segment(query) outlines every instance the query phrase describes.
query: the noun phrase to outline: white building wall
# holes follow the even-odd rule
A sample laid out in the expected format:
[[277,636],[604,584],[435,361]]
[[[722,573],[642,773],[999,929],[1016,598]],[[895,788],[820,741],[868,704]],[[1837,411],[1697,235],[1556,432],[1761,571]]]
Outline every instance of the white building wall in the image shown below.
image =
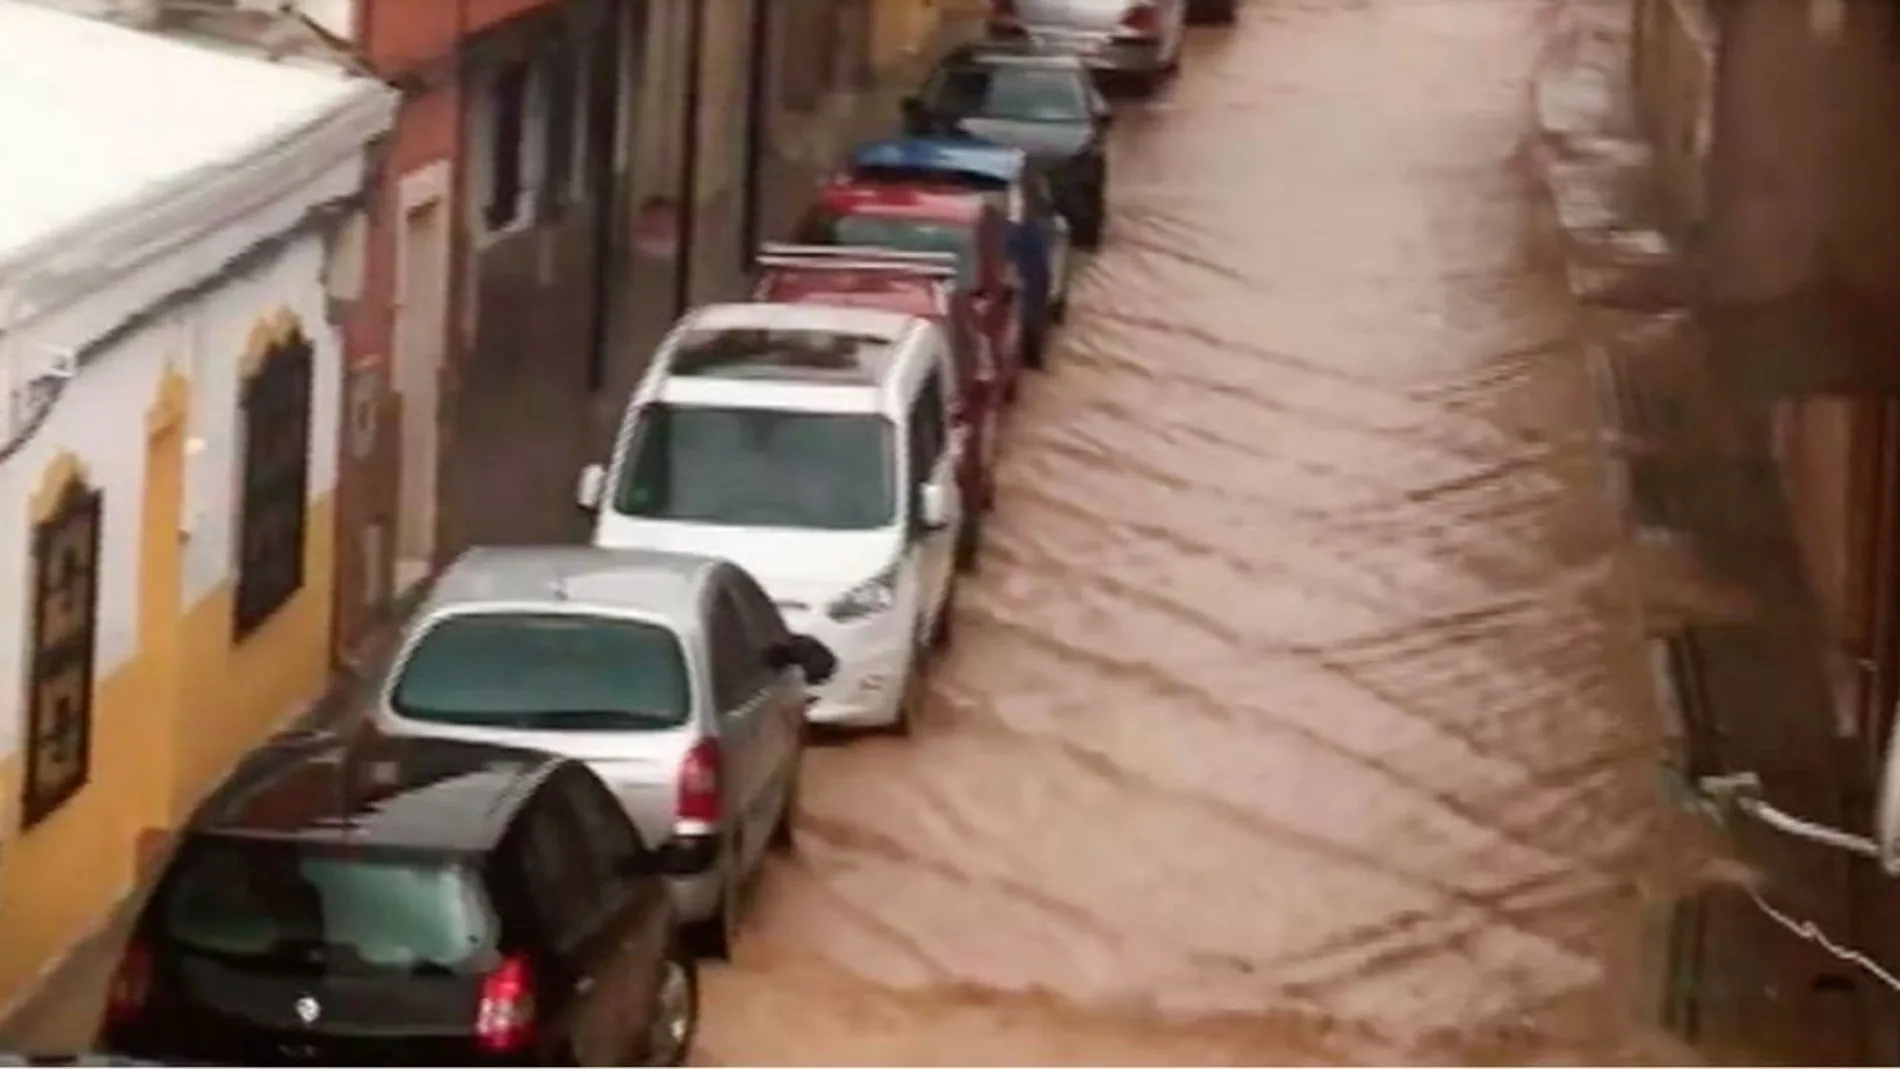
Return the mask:
[[[98,608],[96,674],[102,679],[124,665],[137,650],[138,570],[145,456],[144,419],[157,391],[165,359],[149,346],[122,346],[89,363],[70,384],[39,433],[0,466],[0,755],[17,751],[22,727],[26,649],[31,576],[32,502],[53,459],[70,450],[83,466],[88,483],[102,492],[101,574]],[[6,339],[0,346],[11,351],[15,339]]]
[[346,41],[356,42],[358,33],[357,16],[357,0],[295,0],[294,6],[306,16],[330,33]]
[[181,608],[188,608],[234,576],[236,527],[242,445],[239,415],[242,362],[251,329],[259,318],[281,307],[297,316],[314,349],[309,493],[313,501],[335,488],[338,444],[341,338],[326,319],[324,279],[325,249],[317,234],[309,234],[182,313],[179,331],[190,338],[188,373],[193,394],[186,473],[185,541]]
[[[104,499],[96,675],[103,680],[136,654],[146,421],[168,366],[188,376],[191,386],[184,551],[181,609],[188,608],[233,575],[239,453],[238,383],[252,325],[280,307],[298,316],[314,350],[310,495],[314,501],[336,487],[341,341],[326,317],[325,251],[320,234],[314,231],[296,238],[238,275],[179,304],[85,360],[44,425],[19,451],[0,464],[0,756],[18,750],[23,718],[22,689],[10,683],[24,678],[30,562],[31,504],[49,465],[61,452],[74,452]],[[120,284],[43,321],[30,321],[0,341],[0,360],[50,344],[50,337],[99,336],[130,308],[122,298],[168,264],[160,262],[120,279]],[[278,215],[267,210],[209,233],[165,259],[173,270],[203,262],[206,248],[248,247],[282,229]]]

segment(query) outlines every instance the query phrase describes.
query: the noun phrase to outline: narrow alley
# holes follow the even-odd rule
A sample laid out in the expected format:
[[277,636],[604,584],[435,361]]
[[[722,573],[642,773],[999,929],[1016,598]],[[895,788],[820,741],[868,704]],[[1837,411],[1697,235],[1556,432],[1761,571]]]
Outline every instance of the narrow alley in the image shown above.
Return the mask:
[[1238,30],[1198,39],[1177,85],[1120,117],[1108,247],[1079,281],[1075,311],[1052,367],[1011,420],[1001,502],[978,580],[961,595],[956,652],[933,679],[931,712],[915,741],[854,743],[819,753],[805,791],[801,860],[771,874],[735,965],[711,971],[703,1056],[718,1063],[1146,1063],[1678,1060],[1644,1024],[1646,898],[1667,884],[1647,686],[1594,459],[1587,378],[1571,347],[1570,297],[1539,235],[1539,203],[1518,159],[1544,5],[1494,0],[1253,5]]

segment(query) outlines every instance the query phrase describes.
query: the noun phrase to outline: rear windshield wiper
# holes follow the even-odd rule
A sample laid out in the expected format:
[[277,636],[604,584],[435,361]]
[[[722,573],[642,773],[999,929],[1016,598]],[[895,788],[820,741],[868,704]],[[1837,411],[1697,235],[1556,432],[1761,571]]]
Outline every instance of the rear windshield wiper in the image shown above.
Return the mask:
[[408,707],[395,710],[401,715],[420,720],[480,727],[493,727],[532,730],[538,728],[558,729],[599,724],[611,727],[642,727],[665,726],[673,722],[673,718],[650,711],[611,707],[497,711],[480,711]]

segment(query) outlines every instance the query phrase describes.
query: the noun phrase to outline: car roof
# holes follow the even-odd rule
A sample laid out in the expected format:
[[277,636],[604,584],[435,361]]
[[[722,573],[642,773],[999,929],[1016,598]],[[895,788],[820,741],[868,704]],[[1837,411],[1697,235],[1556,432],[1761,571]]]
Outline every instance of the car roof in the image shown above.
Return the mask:
[[967,173],[1007,182],[1018,179],[1029,165],[1027,154],[1022,149],[975,140],[951,137],[897,137],[862,143],[851,151],[850,166],[854,168],[894,168]]
[[862,213],[923,220],[974,222],[990,209],[989,193],[950,185],[934,186],[841,175],[821,188],[817,203],[822,210],[841,215]]
[[187,827],[191,837],[280,841],[451,854],[481,854],[494,848],[523,804],[566,759],[539,751],[485,743],[426,737],[391,737],[364,731],[288,733],[259,746],[195,811]]
[[[884,412],[917,366],[908,355],[926,351],[912,343],[936,328],[930,319],[887,309],[776,301],[706,306],[684,318],[670,336],[633,403],[649,400],[684,406],[711,406],[828,413],[873,414]],[[829,344],[809,344],[787,337],[764,337],[764,347],[725,350],[710,341],[722,334],[740,335],[750,331],[833,335]]]
[[898,311],[917,316],[935,318],[945,314],[945,280],[894,271],[810,268],[785,266],[761,269],[761,289],[775,301],[818,304],[837,303],[847,307],[864,307]]
[[892,344],[900,342],[914,326],[914,318],[897,313],[863,309],[828,309],[805,305],[777,302],[731,302],[704,305],[686,316],[678,326],[697,332],[739,331],[751,329],[825,331],[876,337]]
[[441,575],[415,617],[421,623],[437,616],[492,607],[544,606],[552,610],[574,612],[591,610],[637,614],[686,631],[696,625],[701,591],[721,564],[718,559],[695,554],[643,549],[613,549],[579,545],[481,546],[464,551]]
[[949,52],[939,65],[942,69],[975,66],[1009,66],[1067,70],[1085,74],[1088,68],[1081,58],[1073,53],[1047,50],[1031,42],[1017,42],[993,40],[962,45]]

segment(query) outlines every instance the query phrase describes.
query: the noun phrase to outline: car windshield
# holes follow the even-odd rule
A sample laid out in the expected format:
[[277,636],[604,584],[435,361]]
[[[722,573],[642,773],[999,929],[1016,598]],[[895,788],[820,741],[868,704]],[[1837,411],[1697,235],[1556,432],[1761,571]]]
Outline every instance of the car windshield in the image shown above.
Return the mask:
[[871,530],[891,525],[897,516],[895,434],[892,422],[877,414],[793,411],[654,403],[643,408],[616,487],[614,508],[628,516],[724,526],[835,530]]
[[971,282],[976,262],[976,251],[972,228],[968,224],[858,213],[837,216],[829,220],[821,240],[837,245],[883,248],[901,252],[950,253],[956,255],[959,280],[966,284]]
[[676,634],[664,627],[637,621],[572,613],[482,612],[445,618],[424,630],[403,661],[390,695],[390,707],[400,716],[419,721],[526,730],[647,731],[674,727],[686,721],[691,707],[689,675]]
[[934,111],[953,119],[982,118],[1012,121],[1066,123],[1088,123],[1092,115],[1080,74],[1070,70],[1008,65],[983,66],[973,65],[948,68],[940,73],[929,97]]
[[466,868],[447,860],[378,857],[373,854],[325,852],[294,843],[200,839],[176,854],[157,909],[165,938],[180,949],[266,970],[317,974],[390,971],[418,974],[460,971],[492,946],[493,926],[477,882]]

